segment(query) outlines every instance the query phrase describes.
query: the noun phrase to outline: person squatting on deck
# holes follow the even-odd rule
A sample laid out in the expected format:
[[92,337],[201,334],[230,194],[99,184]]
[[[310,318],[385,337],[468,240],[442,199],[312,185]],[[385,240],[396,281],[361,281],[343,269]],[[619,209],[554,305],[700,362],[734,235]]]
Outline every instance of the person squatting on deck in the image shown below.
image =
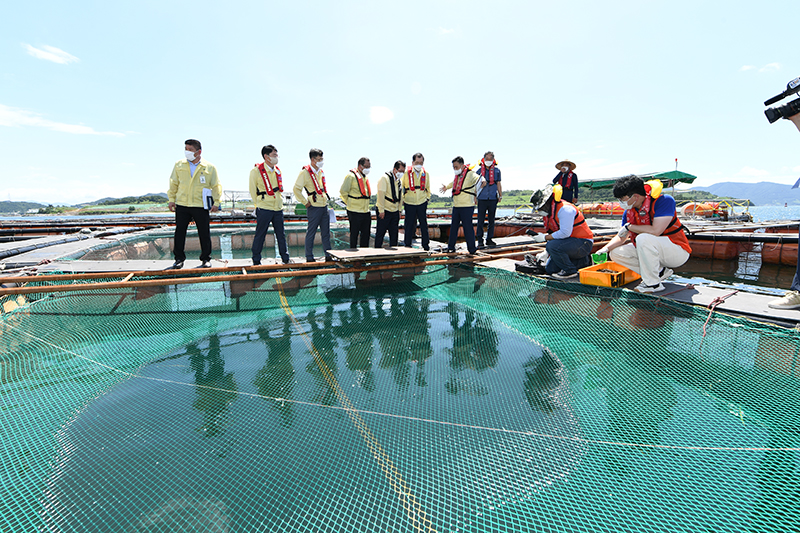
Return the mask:
[[562,199],[567,202],[574,203],[578,201],[578,191],[579,187],[577,174],[573,173],[577,165],[569,160],[562,160],[554,166],[559,170],[559,174],[553,179],[552,183],[561,185],[563,190]]
[[[185,142],[185,158],[175,163],[169,182],[168,197],[168,209],[175,212],[174,255],[174,263],[168,268],[177,269],[183,268],[186,257],[184,249],[187,230],[190,222],[194,220],[201,246],[200,268],[210,268],[212,246],[210,234],[210,213],[218,210],[222,189],[215,166],[201,157],[202,150],[200,141],[188,138]],[[212,205],[207,205],[208,200],[209,194],[213,201]]]
[[501,173],[499,169],[493,152],[487,150],[476,172],[481,177],[477,199],[478,211],[476,238],[478,247],[483,247],[483,228],[484,218],[488,211],[488,227],[486,235],[486,245],[495,247],[496,243],[492,240],[494,236],[496,208],[498,204],[502,199]]
[[453,181],[446,185],[441,185],[440,192],[444,193],[447,189],[452,189],[453,201],[452,215],[447,252],[455,252],[456,241],[459,227],[463,227],[465,240],[470,254],[476,254],[476,243],[472,218],[474,211],[476,195],[475,190],[479,178],[464,162],[463,157],[457,156],[452,162],[455,177]]
[[305,205],[307,209],[308,226],[305,238],[305,254],[307,262],[314,262],[313,247],[316,234],[318,227],[321,232],[323,250],[326,252],[331,249],[330,240],[330,221],[328,213],[328,195],[324,173],[322,169],[323,163],[323,150],[312,148],[309,153],[310,164],[302,169],[297,178],[293,191],[297,201]]
[[430,176],[424,168],[424,156],[420,153],[416,153],[412,158],[412,164],[403,178],[403,200],[405,217],[404,228],[404,245],[410,248],[415,237],[418,222],[421,235],[421,243],[424,250],[429,250],[429,235],[426,214],[428,201],[431,197]]
[[663,281],[673,274],[673,269],[682,265],[689,259],[691,248],[677,215],[675,201],[671,196],[660,193],[663,185],[659,179],[646,182],[634,175],[618,178],[614,186],[613,194],[625,211],[622,216],[621,229],[598,253],[609,253],[611,260],[642,275],[642,281],[636,290],[650,293],[664,290]]
[[376,212],[377,217],[376,226],[375,248],[383,248],[384,236],[388,233],[390,247],[396,247],[398,243],[400,209],[403,203],[402,180],[407,166],[403,161],[397,160],[391,172],[387,172],[378,180],[377,189]]
[[563,188],[559,185],[548,184],[543,190],[537,191],[531,196],[531,202],[537,211],[542,214],[546,235],[538,234],[534,237],[534,242],[546,242],[546,259],[545,272],[558,279],[569,279],[578,276],[578,270],[590,266],[592,262],[590,257],[594,240],[594,236],[583,216],[574,205],[562,198]]
[[261,150],[263,162],[256,164],[254,169],[250,170],[249,181],[249,192],[256,210],[257,224],[253,243],[251,248],[253,265],[261,265],[262,252],[269,226],[272,225],[280,256],[284,265],[290,262],[285,235],[283,207],[283,187],[281,171],[277,165],[279,157],[277,149],[272,145],[266,145]]
[[367,176],[370,172],[371,164],[369,158],[361,157],[358,161],[356,168],[351,170],[345,177],[340,190],[340,195],[346,205],[350,231],[350,249],[365,248],[369,246],[371,219],[369,205],[371,190]]

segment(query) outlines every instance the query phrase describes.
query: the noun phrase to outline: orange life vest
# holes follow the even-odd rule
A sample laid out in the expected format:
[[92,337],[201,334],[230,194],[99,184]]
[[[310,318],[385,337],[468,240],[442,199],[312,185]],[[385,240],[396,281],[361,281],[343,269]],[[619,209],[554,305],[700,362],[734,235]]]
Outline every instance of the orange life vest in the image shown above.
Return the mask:
[[[667,227],[660,236],[666,236],[675,244],[679,246],[691,254],[692,250],[689,244],[688,239],[683,231],[683,226],[677,217],[677,212],[674,212],[672,219]],[[636,209],[628,209],[627,214],[627,221],[633,225],[651,225],[654,217],[655,205],[658,200],[663,197],[659,197],[649,202],[649,211],[642,217]],[[635,246],[637,233],[631,230],[631,240]],[[647,199],[651,198],[648,195]]]
[[554,202],[551,209],[552,215],[544,218],[545,229],[552,234],[560,229],[560,225],[558,217],[558,213],[564,205],[569,205],[576,209],[576,214],[573,225],[572,231],[570,237],[587,239],[592,240],[594,239],[593,233],[586,223],[585,219],[581,212],[572,204],[563,200],[558,202]]

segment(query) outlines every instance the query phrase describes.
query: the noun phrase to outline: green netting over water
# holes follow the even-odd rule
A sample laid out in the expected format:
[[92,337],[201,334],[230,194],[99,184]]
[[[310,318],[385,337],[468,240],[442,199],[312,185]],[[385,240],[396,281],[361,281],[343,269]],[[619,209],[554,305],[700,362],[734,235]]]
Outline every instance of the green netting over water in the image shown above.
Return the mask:
[[43,296],[0,318],[2,357],[2,403],[0,528],[4,531],[231,531],[305,531],[780,532],[800,529],[800,333],[714,314],[702,336],[707,312],[623,291],[554,284],[488,268],[431,267],[418,274],[304,277],[258,282],[230,282]]

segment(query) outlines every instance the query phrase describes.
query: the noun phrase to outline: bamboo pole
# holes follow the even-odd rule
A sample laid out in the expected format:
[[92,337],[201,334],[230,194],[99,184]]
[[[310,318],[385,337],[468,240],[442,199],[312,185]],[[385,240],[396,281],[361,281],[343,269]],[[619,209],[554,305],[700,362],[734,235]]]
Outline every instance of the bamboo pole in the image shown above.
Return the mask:
[[[15,294],[28,294],[50,292],[64,292],[87,291],[141,287],[146,287],[227,281],[262,280],[282,277],[306,277],[322,275],[405,269],[421,266],[432,266],[470,262],[481,262],[517,256],[521,251],[496,254],[490,254],[479,256],[450,257],[446,259],[429,259],[418,262],[408,261],[347,267],[331,266],[331,262],[310,265],[324,267],[315,269],[272,272],[250,272],[242,274],[197,277],[159,278],[153,279],[62,285],[46,285],[34,287],[14,287],[0,288],[0,296]],[[215,270],[224,272],[240,270],[238,267],[221,269],[194,269],[183,272],[187,273],[209,273]],[[544,245],[528,245],[527,250],[540,251]],[[38,277],[27,277],[22,280],[28,282],[41,281]],[[435,254],[436,257],[448,257],[448,254]],[[284,265],[263,265],[268,266],[286,267]],[[146,275],[153,275],[151,271],[145,271]]]

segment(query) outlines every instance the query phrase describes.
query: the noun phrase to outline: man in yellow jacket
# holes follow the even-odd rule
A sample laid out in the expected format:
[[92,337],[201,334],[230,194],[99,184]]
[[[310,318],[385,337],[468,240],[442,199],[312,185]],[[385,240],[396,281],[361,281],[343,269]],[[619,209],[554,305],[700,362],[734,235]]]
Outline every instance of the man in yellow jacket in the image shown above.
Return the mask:
[[416,153],[412,158],[412,165],[405,174],[403,178],[405,220],[404,229],[404,246],[410,247],[415,236],[417,223],[419,223],[422,248],[429,251],[429,235],[426,215],[428,202],[431,196],[430,181],[430,176],[424,167],[424,156],[420,153]]
[[346,206],[350,230],[350,248],[354,249],[358,247],[365,248],[369,246],[371,219],[369,204],[371,193],[370,185],[367,177],[371,168],[370,159],[363,157],[358,160],[357,168],[353,169],[345,176],[344,181],[340,189],[340,195]]
[[305,205],[307,209],[308,226],[305,238],[305,253],[307,262],[314,262],[313,248],[317,227],[321,230],[323,249],[326,252],[331,249],[330,242],[330,222],[328,212],[328,196],[325,178],[322,168],[324,162],[322,150],[314,148],[309,151],[310,164],[302,169],[295,183],[293,191],[297,201]]
[[455,179],[447,185],[442,185],[440,191],[444,192],[449,189],[453,189],[453,199],[452,218],[447,252],[455,252],[455,249],[459,226],[463,227],[465,240],[470,254],[476,253],[476,243],[473,222],[472,220],[476,198],[475,188],[480,178],[465,164],[463,157],[459,156],[452,160]]
[[261,254],[270,223],[272,224],[280,255],[284,264],[290,263],[285,236],[283,209],[283,190],[282,175],[278,165],[278,150],[272,145],[267,145],[260,150],[264,162],[258,164],[251,170],[249,178],[249,192],[256,209],[257,226],[251,251],[254,265],[261,265]]
[[388,172],[379,179],[377,186],[377,198],[376,202],[377,214],[375,248],[383,248],[384,237],[388,230],[390,248],[398,245],[400,209],[403,203],[402,181],[407,167],[403,161],[397,160],[394,165],[392,172]]
[[201,143],[193,139],[185,140],[185,158],[175,163],[170,179],[168,194],[168,208],[175,213],[174,262],[170,269],[179,269],[183,267],[186,258],[184,250],[187,231],[190,221],[194,220],[201,245],[200,268],[210,268],[211,264],[210,212],[217,212],[222,190],[215,166],[201,157]]

